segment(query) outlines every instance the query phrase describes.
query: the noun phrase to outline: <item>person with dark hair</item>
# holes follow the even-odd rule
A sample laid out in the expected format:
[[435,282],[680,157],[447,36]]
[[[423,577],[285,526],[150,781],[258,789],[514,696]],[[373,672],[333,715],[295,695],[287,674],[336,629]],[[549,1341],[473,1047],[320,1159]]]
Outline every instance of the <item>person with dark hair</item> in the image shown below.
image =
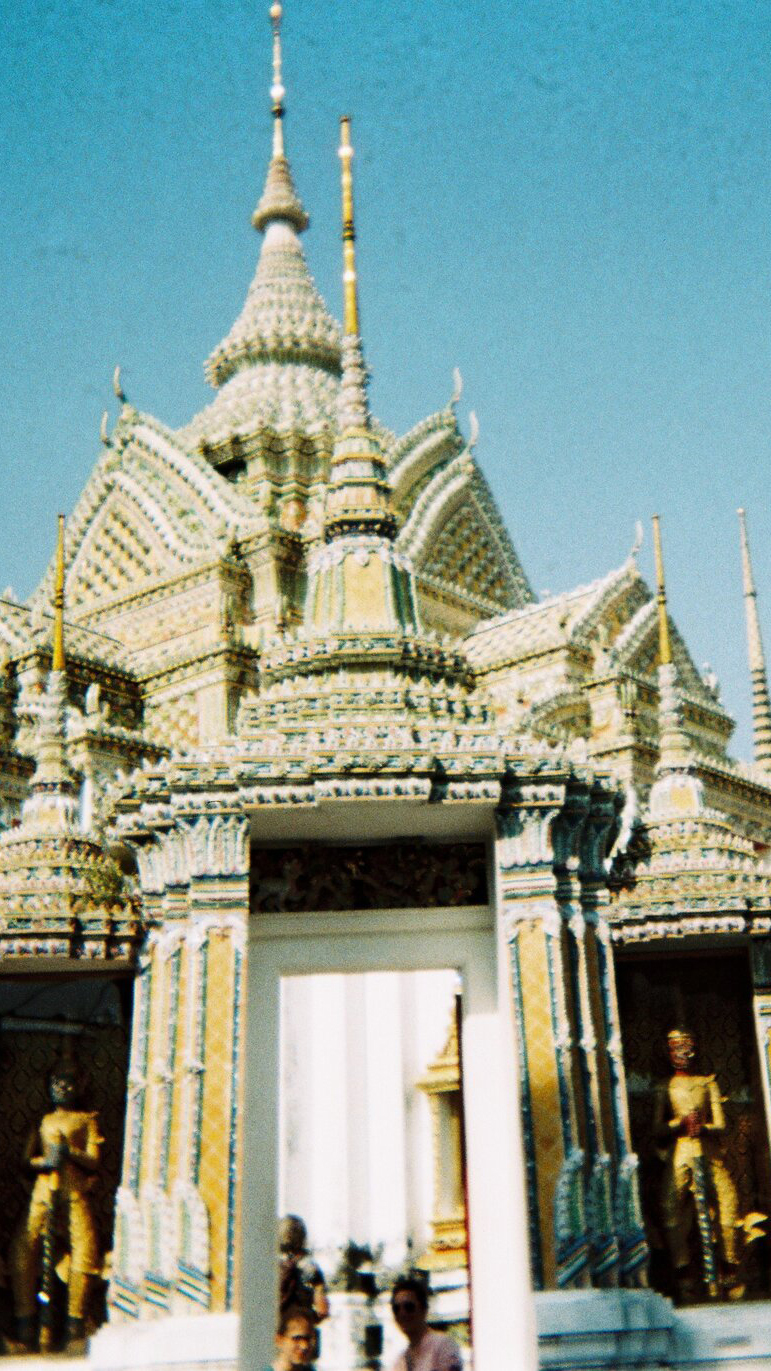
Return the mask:
[[311,1310],[299,1307],[289,1307],[280,1313],[275,1339],[278,1352],[271,1371],[295,1371],[312,1366],[316,1353],[316,1321]]
[[391,1304],[393,1315],[401,1333],[407,1338],[408,1346],[394,1363],[393,1371],[462,1371],[463,1363],[460,1349],[452,1338],[429,1328],[427,1320],[428,1302],[428,1290],[425,1282],[416,1276],[408,1275],[397,1278],[391,1290]]
[[329,1315],[329,1306],[324,1275],[308,1253],[306,1227],[302,1219],[295,1215],[290,1214],[282,1218],[279,1225],[280,1272],[279,1277],[279,1313],[291,1308],[299,1308],[310,1310],[317,1325]]

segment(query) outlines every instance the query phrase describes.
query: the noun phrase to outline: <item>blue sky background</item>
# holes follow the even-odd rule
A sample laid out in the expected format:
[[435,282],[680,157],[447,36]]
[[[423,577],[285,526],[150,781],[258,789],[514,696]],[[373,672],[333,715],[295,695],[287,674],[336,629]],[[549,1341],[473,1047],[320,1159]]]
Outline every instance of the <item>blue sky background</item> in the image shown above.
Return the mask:
[[[332,310],[340,313],[338,115],[352,113],[363,325],[376,414],[399,432],[447,402],[456,364],[466,380],[461,413],[476,409],[482,430],[477,451],[534,588],[556,591],[593,579],[625,560],[638,517],[646,522],[643,572],[653,575],[649,515],[661,513],[671,608],[697,660],[712,662],[738,725],[737,750],[748,753],[750,709],[735,506],[747,506],[766,642],[771,649],[771,511],[768,500],[771,417],[771,10],[744,0],[491,0],[285,1],[284,32],[288,151],[312,224],[305,241],[311,268]],[[0,513],[0,581],[26,596],[39,579],[53,542],[55,513],[72,508],[98,454],[99,415],[116,411],[110,376],[117,361],[131,401],[174,427],[208,401],[201,363],[239,312],[260,248],[248,218],[260,193],[269,151],[270,39],[266,0],[27,0],[23,6],[1,0],[5,55],[0,130],[5,150],[0,221],[0,458],[5,496]]]

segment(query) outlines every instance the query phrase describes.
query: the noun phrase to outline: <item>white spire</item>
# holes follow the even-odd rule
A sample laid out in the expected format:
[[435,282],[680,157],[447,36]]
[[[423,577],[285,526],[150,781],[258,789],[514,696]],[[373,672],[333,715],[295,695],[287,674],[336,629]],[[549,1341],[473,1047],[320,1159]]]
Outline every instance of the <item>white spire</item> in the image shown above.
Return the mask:
[[283,10],[277,0],[271,6],[269,11],[273,34],[273,77],[270,91],[273,120],[273,136],[272,155],[262,196],[252,216],[252,224],[263,233],[273,221],[283,221],[292,225],[297,232],[301,232],[308,226],[309,218],[295,189],[288,161],[285,154],[283,128],[285,91],[282,75],[281,21]]
[[752,686],[754,760],[766,768],[771,760],[771,702],[769,694],[766,665],[758,614],[757,599],[747,534],[745,510],[741,508],[737,511],[739,519],[749,662]]

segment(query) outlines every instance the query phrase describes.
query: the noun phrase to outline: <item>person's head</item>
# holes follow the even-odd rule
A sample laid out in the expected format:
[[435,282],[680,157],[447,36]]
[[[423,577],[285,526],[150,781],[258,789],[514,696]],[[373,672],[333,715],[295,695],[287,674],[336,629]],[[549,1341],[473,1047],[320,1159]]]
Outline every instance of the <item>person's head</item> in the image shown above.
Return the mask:
[[288,1214],[281,1219],[279,1223],[278,1235],[280,1252],[287,1255],[301,1256],[306,1252],[307,1232],[305,1224],[301,1218],[292,1214]]
[[296,1368],[308,1367],[313,1363],[316,1347],[316,1324],[312,1312],[295,1306],[284,1311],[280,1315],[275,1339],[279,1355],[276,1365],[283,1371],[292,1371]]
[[422,1335],[426,1325],[428,1302],[428,1292],[425,1282],[417,1276],[407,1275],[396,1279],[391,1292],[391,1306],[394,1318],[401,1332],[411,1341]]
[[62,1107],[71,1107],[76,1103],[78,1095],[78,1079],[76,1070],[72,1065],[62,1064],[53,1068],[49,1076],[48,1082],[50,1099],[55,1106]]
[[675,1028],[667,1034],[667,1045],[671,1064],[675,1071],[688,1072],[692,1069],[696,1048],[695,1036],[688,1028]]

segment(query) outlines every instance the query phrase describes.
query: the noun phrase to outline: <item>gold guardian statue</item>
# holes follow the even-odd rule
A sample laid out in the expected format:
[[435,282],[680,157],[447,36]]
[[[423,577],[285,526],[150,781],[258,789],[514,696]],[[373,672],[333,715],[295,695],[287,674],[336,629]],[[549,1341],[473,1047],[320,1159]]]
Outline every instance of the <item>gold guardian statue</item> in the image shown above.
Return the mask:
[[33,1347],[37,1328],[36,1305],[40,1310],[40,1350],[49,1350],[53,1342],[52,1299],[59,1244],[62,1238],[69,1252],[66,1341],[71,1351],[83,1344],[89,1295],[95,1277],[100,1270],[97,1230],[90,1195],[100,1163],[102,1142],[97,1113],[78,1108],[78,1079],[74,1063],[65,1059],[50,1072],[49,1089],[52,1107],[26,1141],[22,1166],[35,1176],[30,1202],[12,1241],[10,1255],[16,1339],[27,1350]]
[[[661,1208],[666,1240],[680,1298],[688,1302],[699,1297],[700,1276],[711,1298],[740,1298],[745,1291],[739,1279],[741,1221],[736,1186],[721,1156],[721,1140],[726,1128],[722,1097],[715,1076],[697,1074],[694,1068],[696,1051],[695,1036],[686,1029],[674,1029],[667,1034],[667,1045],[673,1074],[657,1093],[653,1130],[662,1147],[665,1164],[661,1193]],[[694,1242],[694,1227],[698,1233],[698,1244]]]

